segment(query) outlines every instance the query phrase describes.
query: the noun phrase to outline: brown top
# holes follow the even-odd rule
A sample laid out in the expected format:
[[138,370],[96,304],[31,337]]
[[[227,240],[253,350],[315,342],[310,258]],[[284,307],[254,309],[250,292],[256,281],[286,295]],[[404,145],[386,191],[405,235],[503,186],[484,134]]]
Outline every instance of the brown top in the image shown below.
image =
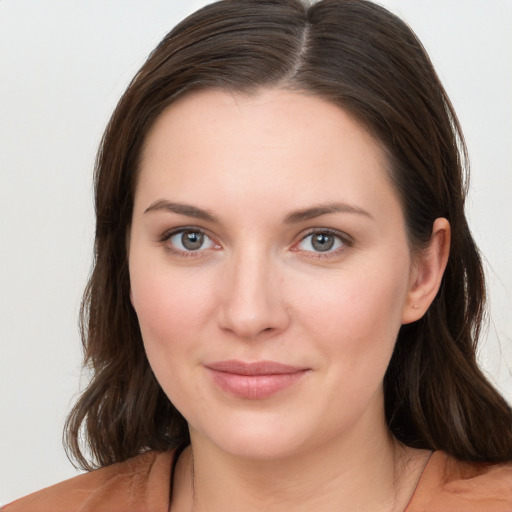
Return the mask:
[[[167,512],[169,507],[170,483],[172,478],[173,452],[149,452],[123,462],[83,474],[30,495],[5,506],[2,512]],[[512,464],[496,465],[461,462],[438,450],[432,454],[409,504],[405,512],[512,512]]]
[[148,452],[125,461],[92,471],[75,477],[24,497],[2,508],[1,512],[168,512],[173,452]]

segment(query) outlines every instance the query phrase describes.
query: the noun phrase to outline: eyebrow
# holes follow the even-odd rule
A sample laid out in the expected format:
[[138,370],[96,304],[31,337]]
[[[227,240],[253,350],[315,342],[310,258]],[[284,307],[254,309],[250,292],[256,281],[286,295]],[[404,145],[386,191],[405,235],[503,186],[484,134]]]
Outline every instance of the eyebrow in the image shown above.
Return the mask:
[[[331,203],[327,204],[322,204],[307,208],[297,210],[290,213],[285,216],[283,222],[287,224],[292,224],[306,221],[323,215],[337,213],[345,213],[358,214],[373,219],[372,215],[362,208],[344,203]],[[159,199],[145,209],[144,214],[156,211],[165,211],[195,218],[215,223],[219,222],[217,217],[209,211],[189,204],[172,202],[164,199]]]
[[294,211],[285,216],[284,223],[289,224],[297,223],[306,221],[323,215],[335,213],[346,213],[362,215],[372,219],[374,218],[368,211],[356,206],[344,203],[330,203],[326,204],[322,204],[307,208]]
[[145,209],[144,214],[156,211],[166,211],[207,221],[214,223],[218,221],[217,217],[209,211],[189,204],[172,202],[164,199],[159,199],[153,203],[147,208]]

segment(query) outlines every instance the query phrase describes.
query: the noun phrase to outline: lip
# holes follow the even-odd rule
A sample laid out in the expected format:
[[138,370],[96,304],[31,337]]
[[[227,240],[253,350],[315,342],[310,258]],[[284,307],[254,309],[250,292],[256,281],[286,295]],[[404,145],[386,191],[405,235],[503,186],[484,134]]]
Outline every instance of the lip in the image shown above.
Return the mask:
[[246,362],[233,360],[210,363],[205,365],[213,380],[223,391],[240,398],[255,400],[267,398],[297,383],[308,372],[309,368],[291,366],[271,361]]

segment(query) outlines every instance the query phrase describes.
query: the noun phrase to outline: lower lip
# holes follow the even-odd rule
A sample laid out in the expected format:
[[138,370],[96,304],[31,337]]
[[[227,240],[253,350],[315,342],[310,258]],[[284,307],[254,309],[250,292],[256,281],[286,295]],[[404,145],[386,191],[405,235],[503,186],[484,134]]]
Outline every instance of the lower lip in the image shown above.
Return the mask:
[[221,371],[208,369],[215,383],[224,391],[239,398],[257,400],[267,398],[282,391],[296,383],[304,376],[307,370],[290,373],[278,374],[252,375],[243,375]]

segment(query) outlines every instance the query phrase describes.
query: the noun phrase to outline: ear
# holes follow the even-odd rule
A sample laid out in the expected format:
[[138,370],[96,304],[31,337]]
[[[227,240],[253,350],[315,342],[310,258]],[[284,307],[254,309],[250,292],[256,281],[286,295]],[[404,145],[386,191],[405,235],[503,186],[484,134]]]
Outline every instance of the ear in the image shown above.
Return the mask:
[[431,239],[428,247],[420,251],[412,267],[408,292],[402,314],[402,324],[407,324],[415,321],[421,318],[425,313],[434,299],[438,292],[447,263],[450,249],[450,225],[447,219],[443,218],[437,218],[433,224]]

